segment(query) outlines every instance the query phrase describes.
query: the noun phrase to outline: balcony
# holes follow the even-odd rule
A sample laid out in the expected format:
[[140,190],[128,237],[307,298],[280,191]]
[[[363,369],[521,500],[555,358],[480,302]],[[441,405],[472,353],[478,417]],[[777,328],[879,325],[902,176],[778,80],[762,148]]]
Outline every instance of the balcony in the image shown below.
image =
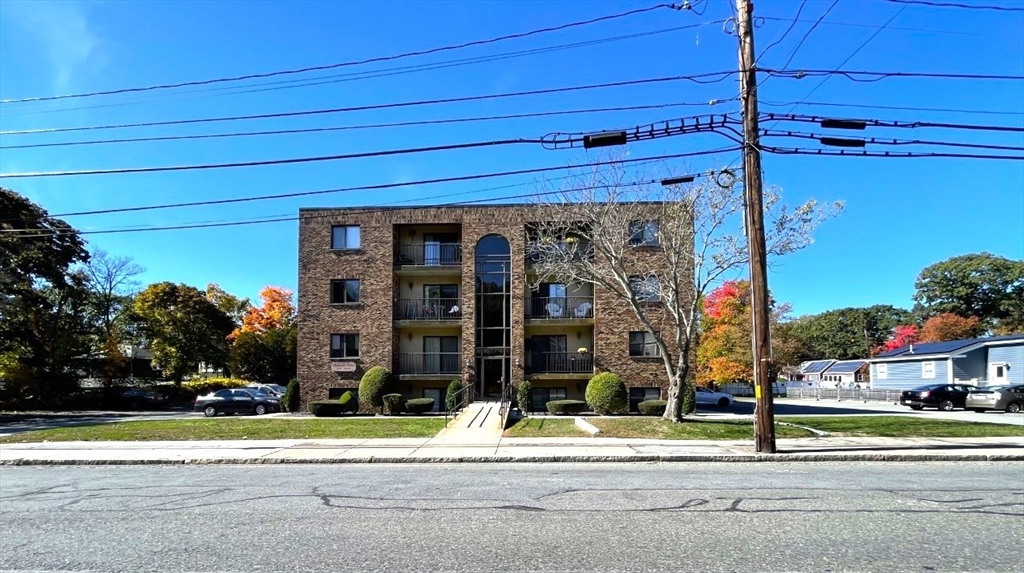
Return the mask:
[[395,256],[395,266],[404,267],[459,267],[462,263],[462,249],[460,243],[425,243],[421,244],[402,244],[397,246]]
[[556,321],[571,321],[575,323],[579,321],[592,320],[594,316],[593,309],[593,296],[563,296],[561,297],[531,297],[526,300],[525,309],[527,319],[549,323]]
[[524,372],[531,374],[548,374],[581,375],[588,377],[593,374],[594,360],[592,355],[584,353],[548,352],[533,352],[526,350]]
[[437,326],[454,323],[461,321],[463,305],[461,299],[436,298],[432,299],[401,299],[397,301],[393,318],[401,326]]
[[397,374],[404,377],[427,376],[435,377],[441,375],[457,375],[461,373],[461,352],[441,352],[437,353],[404,353],[398,354]]

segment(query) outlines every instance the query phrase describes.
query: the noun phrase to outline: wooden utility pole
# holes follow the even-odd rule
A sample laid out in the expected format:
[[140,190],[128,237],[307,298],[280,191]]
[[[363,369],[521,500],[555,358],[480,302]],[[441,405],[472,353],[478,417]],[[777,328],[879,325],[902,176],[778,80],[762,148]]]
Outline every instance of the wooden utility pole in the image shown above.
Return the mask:
[[764,225],[761,159],[759,145],[758,101],[753,28],[753,3],[749,0],[736,0],[738,13],[736,27],[739,43],[742,112],[744,128],[744,171],[745,215],[749,253],[752,302],[752,321],[753,369],[756,401],[755,420],[755,451],[761,453],[776,453],[776,442],[774,426],[773,385],[769,377],[771,361],[769,322],[769,299],[767,283],[765,230]]

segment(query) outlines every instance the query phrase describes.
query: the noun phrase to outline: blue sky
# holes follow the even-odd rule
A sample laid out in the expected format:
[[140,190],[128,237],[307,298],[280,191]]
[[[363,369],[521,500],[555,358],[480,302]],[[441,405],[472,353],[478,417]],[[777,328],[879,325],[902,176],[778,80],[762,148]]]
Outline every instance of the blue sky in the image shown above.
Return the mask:
[[[650,6],[654,2],[0,2],[0,98],[15,98],[102,90],[286,69],[380,56],[508,34]],[[846,213],[818,230],[814,246],[776,262],[768,279],[776,300],[790,301],[796,314],[881,303],[910,307],[914,278],[923,266],[957,255],[981,251],[1024,259],[1024,162],[953,159],[871,159],[765,155],[765,182],[782,187],[786,202],[845,200]],[[0,131],[272,112],[527,90],[736,69],[736,40],[721,30],[732,9],[726,0],[709,0],[704,14],[664,10],[560,32],[406,60],[302,75],[307,78],[511,52],[703,23],[695,28],[591,46],[429,71],[245,94],[187,89],[0,106]],[[53,213],[396,182],[587,161],[583,152],[544,150],[532,145],[319,163],[186,172],[4,180],[3,185],[24,194]],[[0,173],[258,160],[516,137],[536,137],[552,131],[598,130],[702,113],[736,111],[736,103],[725,105],[328,133],[0,151]],[[897,17],[845,65],[844,69],[1024,75],[1024,13],[931,8],[865,0],[841,0],[798,51],[789,68],[834,69],[898,11]],[[238,227],[89,236],[90,246],[133,257],[146,268],[145,282],[168,280],[200,286],[214,281],[232,293],[254,297],[265,284],[296,286],[297,223],[289,222]],[[709,85],[680,82],[469,103],[250,122],[0,138],[2,145],[64,141],[108,136],[129,137],[332,126],[595,107],[707,101],[734,97],[739,87],[734,77]],[[799,106],[795,113],[886,119],[1024,125],[1024,82],[903,79],[858,83],[832,76],[808,101],[852,104],[995,110],[1016,114],[996,115]],[[68,218],[80,230],[294,215],[299,207],[383,204],[515,183],[536,183],[536,176],[228,205]],[[757,1],[759,51],[782,36],[801,3],[797,0]],[[722,147],[729,142],[711,133],[629,144],[629,155],[639,157]],[[831,1],[809,0],[793,30],[761,60],[761,66],[780,67]],[[800,101],[821,80],[773,78],[760,88],[762,102]],[[904,130],[892,137],[1024,144],[1023,134],[980,134],[955,131]],[[681,170],[718,168],[736,159],[734,153],[677,164]],[[530,191],[527,186],[467,196],[472,199]],[[762,105],[764,112],[789,109]]]

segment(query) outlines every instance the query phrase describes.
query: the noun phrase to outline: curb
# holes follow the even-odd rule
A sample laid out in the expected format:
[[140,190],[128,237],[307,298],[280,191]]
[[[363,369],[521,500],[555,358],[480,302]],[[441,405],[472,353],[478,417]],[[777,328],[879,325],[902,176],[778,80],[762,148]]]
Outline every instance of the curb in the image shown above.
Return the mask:
[[337,458],[224,458],[168,460],[151,459],[135,460],[85,460],[21,459],[0,461],[0,467],[25,466],[127,466],[150,465],[283,465],[287,464],[310,465],[361,464],[515,463],[643,463],[658,462],[743,463],[756,462],[769,463],[792,462],[932,462],[943,461],[978,462],[1009,462],[1024,461],[1024,454],[787,454],[706,455],[563,456],[497,456],[419,457],[415,458],[395,457]]

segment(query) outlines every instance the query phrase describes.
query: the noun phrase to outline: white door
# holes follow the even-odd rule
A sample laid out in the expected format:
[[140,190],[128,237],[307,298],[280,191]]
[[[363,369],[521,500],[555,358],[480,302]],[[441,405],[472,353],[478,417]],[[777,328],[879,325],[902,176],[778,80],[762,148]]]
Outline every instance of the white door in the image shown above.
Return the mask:
[[989,385],[1000,384],[1004,384],[1008,382],[1008,371],[1009,365],[1005,363],[989,363],[988,381]]

